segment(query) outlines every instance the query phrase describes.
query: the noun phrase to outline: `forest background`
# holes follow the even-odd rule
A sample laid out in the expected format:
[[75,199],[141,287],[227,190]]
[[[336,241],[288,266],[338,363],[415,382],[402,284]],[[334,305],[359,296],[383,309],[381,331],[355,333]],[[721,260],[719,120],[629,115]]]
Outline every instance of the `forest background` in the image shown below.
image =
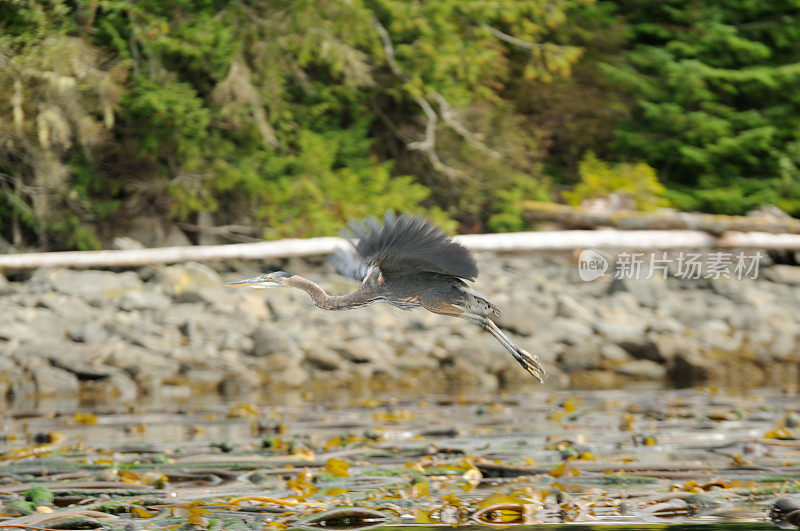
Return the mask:
[[616,191],[629,195],[639,209],[672,208],[737,215],[769,203],[797,217],[800,207],[800,0],[331,0],[211,1],[108,0],[38,1],[0,1],[0,237],[18,248],[87,249],[102,247],[140,216],[151,216],[187,229],[218,228],[229,237],[271,238],[333,234],[349,218],[395,210],[427,213],[450,228],[467,232],[527,229],[523,214],[530,201],[579,202]]

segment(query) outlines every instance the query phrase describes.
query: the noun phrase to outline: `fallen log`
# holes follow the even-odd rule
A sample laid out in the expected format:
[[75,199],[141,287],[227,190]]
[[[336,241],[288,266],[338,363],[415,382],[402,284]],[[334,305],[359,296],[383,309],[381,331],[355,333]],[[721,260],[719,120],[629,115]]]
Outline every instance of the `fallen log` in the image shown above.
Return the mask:
[[[47,267],[70,267],[81,268],[104,267],[125,267],[193,261],[216,261],[234,259],[256,259],[265,260],[329,254],[338,247],[347,247],[347,242],[341,238],[323,237],[221,245],[172,247],[118,250],[50,252],[0,255],[0,269],[27,269]],[[670,249],[707,248],[719,246],[718,238],[703,231],[625,231],[606,229],[602,230],[549,231],[492,234],[462,235],[453,239],[475,251],[502,252],[552,251],[589,248],[598,249]],[[765,235],[757,239],[759,248],[794,248],[795,241],[777,238],[785,235]],[[738,237],[745,246],[750,246],[742,237]]]
[[774,234],[763,232],[743,232],[731,231],[723,234],[717,242],[717,247],[749,249],[769,249],[800,250],[800,234]]
[[528,223],[553,222],[566,229],[591,229],[601,227],[611,227],[626,230],[698,230],[720,235],[727,231],[800,234],[800,220],[789,216],[761,215],[735,216],[670,211],[668,210],[653,212],[630,211],[600,212],[551,203],[530,201],[525,204],[524,218]]

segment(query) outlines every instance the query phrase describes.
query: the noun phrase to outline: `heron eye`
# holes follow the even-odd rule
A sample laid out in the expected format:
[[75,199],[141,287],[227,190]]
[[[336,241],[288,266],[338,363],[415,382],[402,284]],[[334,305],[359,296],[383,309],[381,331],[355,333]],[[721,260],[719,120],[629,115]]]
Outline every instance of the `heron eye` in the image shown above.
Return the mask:
[[273,275],[269,275],[268,278],[269,281],[273,281],[274,279]]

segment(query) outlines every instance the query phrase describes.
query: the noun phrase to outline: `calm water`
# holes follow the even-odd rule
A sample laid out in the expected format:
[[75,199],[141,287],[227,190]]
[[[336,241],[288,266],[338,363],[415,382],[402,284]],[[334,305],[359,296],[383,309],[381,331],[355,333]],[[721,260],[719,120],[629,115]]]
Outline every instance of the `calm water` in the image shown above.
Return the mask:
[[[256,530],[269,526],[345,528],[386,527],[475,526],[546,525],[548,529],[662,529],[724,528],[729,529],[772,529],[765,517],[775,499],[800,493],[800,444],[797,425],[798,397],[763,389],[736,396],[711,390],[664,391],[636,391],[537,393],[503,396],[363,397],[292,395],[231,402],[219,397],[188,398],[175,405],[162,402],[128,405],[52,403],[35,411],[7,411],[0,427],[0,503],[8,504],[33,485],[45,486],[55,494],[55,516],[113,501],[122,507],[103,524],[158,529],[184,524],[188,518],[203,518],[204,525]],[[373,513],[340,513],[346,506]],[[15,523],[11,517],[3,516],[0,525]]]

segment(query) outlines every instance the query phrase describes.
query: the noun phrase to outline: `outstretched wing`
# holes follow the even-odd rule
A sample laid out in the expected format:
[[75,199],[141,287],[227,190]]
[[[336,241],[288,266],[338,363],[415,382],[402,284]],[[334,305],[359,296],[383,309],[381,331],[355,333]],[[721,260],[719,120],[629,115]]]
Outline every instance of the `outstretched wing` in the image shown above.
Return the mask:
[[329,256],[328,260],[335,268],[340,275],[360,281],[363,281],[369,274],[374,267],[367,264],[361,259],[359,255],[347,251],[341,248],[337,248],[334,253]]
[[384,276],[390,276],[397,273],[418,272],[433,272],[473,280],[478,276],[478,267],[470,251],[454,241],[445,233],[428,219],[404,214],[397,217],[389,210],[384,216],[382,225],[376,218],[368,218],[364,221],[352,220],[347,225],[358,241],[353,244],[364,265],[378,267]]

